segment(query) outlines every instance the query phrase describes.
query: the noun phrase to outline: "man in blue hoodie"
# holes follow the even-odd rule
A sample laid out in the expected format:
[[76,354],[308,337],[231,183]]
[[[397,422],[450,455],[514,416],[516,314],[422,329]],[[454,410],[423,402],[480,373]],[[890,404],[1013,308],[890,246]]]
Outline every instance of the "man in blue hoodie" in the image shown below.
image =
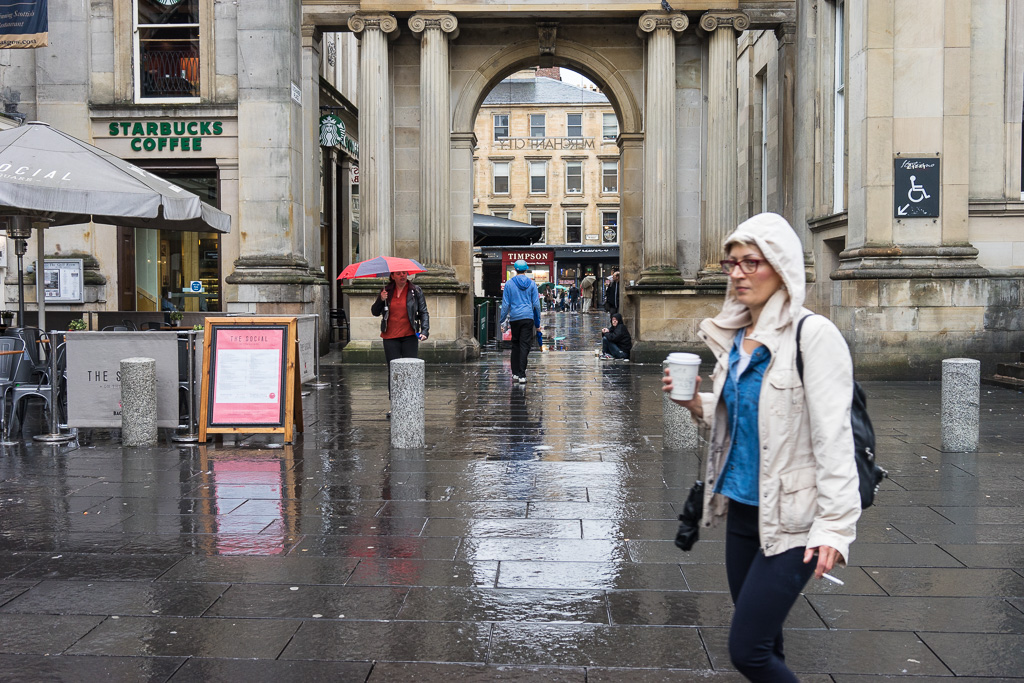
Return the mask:
[[540,324],[540,303],[538,289],[533,280],[525,274],[529,265],[523,260],[518,260],[513,264],[517,274],[505,283],[502,306],[500,313],[499,322],[503,327],[507,318],[511,323],[511,363],[512,379],[514,383],[526,384],[526,375],[527,359],[536,331]]

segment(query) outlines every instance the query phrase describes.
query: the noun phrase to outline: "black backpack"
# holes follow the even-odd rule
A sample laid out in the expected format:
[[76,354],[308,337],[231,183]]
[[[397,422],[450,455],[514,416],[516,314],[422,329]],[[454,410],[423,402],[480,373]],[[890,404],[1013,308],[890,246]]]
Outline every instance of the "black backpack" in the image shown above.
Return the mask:
[[[859,490],[862,509],[870,507],[882,479],[888,476],[887,471],[876,465],[875,450],[875,435],[866,406],[866,396],[861,386],[855,380],[851,408],[851,421],[854,443],[854,455],[859,478]],[[802,350],[800,344],[801,328],[809,315],[802,318],[798,324],[796,338],[797,348],[796,363],[799,376],[803,382],[803,371]]]

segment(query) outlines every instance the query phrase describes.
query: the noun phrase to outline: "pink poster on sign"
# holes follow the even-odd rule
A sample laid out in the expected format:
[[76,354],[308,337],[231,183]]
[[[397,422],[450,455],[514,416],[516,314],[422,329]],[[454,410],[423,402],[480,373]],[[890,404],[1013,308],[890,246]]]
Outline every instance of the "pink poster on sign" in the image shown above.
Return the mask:
[[280,424],[282,420],[282,372],[282,352],[285,341],[286,328],[264,328],[260,329],[227,327],[215,327],[213,392],[210,424]]

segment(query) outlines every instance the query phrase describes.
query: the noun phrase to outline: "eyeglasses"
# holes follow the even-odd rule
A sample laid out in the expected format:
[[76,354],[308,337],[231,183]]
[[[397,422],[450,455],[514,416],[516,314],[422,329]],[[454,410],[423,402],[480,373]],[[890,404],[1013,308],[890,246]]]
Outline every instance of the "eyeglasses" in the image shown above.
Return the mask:
[[760,264],[766,262],[766,259],[746,258],[741,260],[727,259],[719,262],[724,274],[731,274],[738,265],[744,274],[751,274],[757,271]]

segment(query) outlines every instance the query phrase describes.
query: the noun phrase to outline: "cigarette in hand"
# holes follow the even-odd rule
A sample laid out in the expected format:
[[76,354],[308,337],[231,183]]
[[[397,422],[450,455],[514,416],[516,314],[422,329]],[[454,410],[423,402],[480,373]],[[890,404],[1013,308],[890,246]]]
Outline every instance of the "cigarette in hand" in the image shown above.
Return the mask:
[[827,573],[822,573],[822,577],[838,585],[845,585],[843,581]]

